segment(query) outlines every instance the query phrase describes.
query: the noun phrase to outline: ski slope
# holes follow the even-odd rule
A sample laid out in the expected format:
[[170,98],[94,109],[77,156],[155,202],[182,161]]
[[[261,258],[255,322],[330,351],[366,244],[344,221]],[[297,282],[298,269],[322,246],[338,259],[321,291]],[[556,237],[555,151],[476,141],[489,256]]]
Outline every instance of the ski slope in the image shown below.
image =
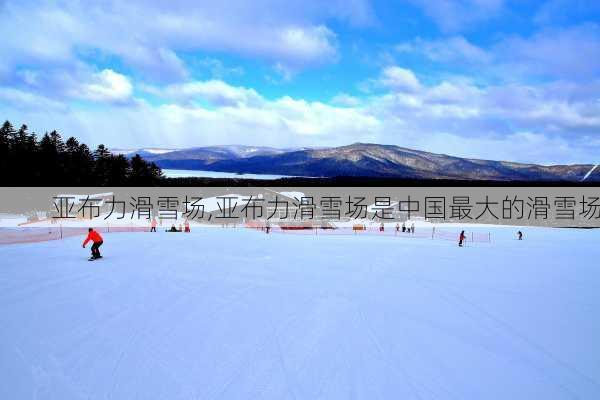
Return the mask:
[[88,262],[89,249],[81,249],[82,237],[48,242],[0,246],[0,399],[385,399],[600,399],[600,230],[526,229],[524,242],[513,239],[516,229],[496,228],[493,243],[458,248],[454,242],[370,236],[309,236],[265,233],[242,229],[197,229],[190,233],[115,233],[104,235],[103,260]]

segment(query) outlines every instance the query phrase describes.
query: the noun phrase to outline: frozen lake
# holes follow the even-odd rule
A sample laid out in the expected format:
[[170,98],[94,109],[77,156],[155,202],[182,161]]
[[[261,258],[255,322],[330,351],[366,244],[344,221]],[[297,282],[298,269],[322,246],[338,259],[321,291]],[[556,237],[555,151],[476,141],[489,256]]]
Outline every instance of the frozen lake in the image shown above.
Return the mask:
[[240,174],[228,172],[221,172],[198,170],[190,170],[168,169],[162,169],[164,175],[169,178],[199,177],[214,178],[226,178],[249,179],[256,179],[273,180],[292,176],[281,175],[259,174]]
[[525,241],[514,240],[515,229],[495,229],[492,242],[458,248],[454,242],[423,239],[402,239],[391,236],[318,236],[213,228],[184,233],[106,233],[102,261],[86,262],[89,250],[80,248],[83,237],[39,243],[0,246],[0,377],[0,399],[401,399],[600,399],[600,264],[600,230],[525,229]]

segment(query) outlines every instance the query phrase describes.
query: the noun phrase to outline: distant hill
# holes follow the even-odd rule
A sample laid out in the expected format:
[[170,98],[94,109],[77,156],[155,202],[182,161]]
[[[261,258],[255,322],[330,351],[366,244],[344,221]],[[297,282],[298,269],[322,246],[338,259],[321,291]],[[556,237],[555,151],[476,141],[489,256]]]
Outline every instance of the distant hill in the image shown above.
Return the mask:
[[231,146],[218,146],[200,147],[170,151],[131,151],[132,155],[136,153],[164,168],[175,169],[204,170],[224,172],[285,175],[319,177],[369,177],[415,179],[485,180],[500,181],[555,181],[576,182],[581,181],[600,182],[600,167],[591,172],[595,165],[585,164],[548,166],[501,161],[470,159],[426,152],[390,145],[357,143],[346,146],[327,148],[278,149],[269,147]]

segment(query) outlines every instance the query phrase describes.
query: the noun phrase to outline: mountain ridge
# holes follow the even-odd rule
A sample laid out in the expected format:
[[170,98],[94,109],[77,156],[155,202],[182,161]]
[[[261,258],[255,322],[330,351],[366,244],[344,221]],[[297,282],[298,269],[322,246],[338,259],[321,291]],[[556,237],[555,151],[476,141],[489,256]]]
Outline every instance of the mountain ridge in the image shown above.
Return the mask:
[[600,183],[600,169],[593,170],[594,164],[567,164],[547,165],[468,158],[411,149],[399,146],[357,142],[349,145],[334,147],[283,149],[261,146],[228,145],[196,147],[165,152],[139,154],[147,160],[154,162],[162,168],[217,171],[222,172],[287,175],[314,177],[372,177],[426,179],[482,180],[503,181],[555,181],[576,182],[584,180]]

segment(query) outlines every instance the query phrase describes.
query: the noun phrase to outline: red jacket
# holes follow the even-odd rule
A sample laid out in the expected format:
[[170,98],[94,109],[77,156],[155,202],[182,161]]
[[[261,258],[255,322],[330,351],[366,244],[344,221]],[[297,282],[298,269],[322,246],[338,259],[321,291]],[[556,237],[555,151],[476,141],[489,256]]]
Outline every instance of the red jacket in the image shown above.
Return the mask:
[[90,231],[87,237],[83,243],[84,247],[89,241],[91,241],[95,243],[102,242],[103,240],[100,234],[94,230]]

